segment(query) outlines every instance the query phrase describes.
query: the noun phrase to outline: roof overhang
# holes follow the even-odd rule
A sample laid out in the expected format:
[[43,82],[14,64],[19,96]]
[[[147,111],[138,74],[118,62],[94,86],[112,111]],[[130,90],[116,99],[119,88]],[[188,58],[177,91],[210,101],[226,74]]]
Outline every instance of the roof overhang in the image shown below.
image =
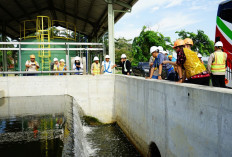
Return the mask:
[[[69,22],[76,24],[76,30],[82,34],[86,35],[90,40],[96,37],[100,37],[107,31],[108,27],[108,3],[104,0],[38,0],[0,0],[0,16],[1,14],[0,23],[0,32],[4,33],[13,39],[18,39],[20,36],[20,22],[25,20],[29,20],[36,19],[36,17],[41,15],[45,16],[49,16],[53,20],[57,20]],[[132,7],[138,0],[112,0],[114,10],[118,10],[127,11],[130,6]],[[124,12],[115,12],[115,23],[126,13]],[[56,22],[55,26],[60,26],[65,27],[63,23]]]

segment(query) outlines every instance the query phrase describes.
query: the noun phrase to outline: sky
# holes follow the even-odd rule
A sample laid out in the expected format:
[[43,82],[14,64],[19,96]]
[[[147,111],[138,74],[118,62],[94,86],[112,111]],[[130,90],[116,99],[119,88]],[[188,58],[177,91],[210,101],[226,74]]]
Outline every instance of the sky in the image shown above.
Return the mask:
[[139,0],[133,7],[131,13],[126,13],[115,25],[115,38],[123,37],[127,39],[135,39],[133,38],[139,35],[143,27],[147,25],[148,29],[161,32],[165,36],[171,37],[171,41],[175,41],[179,36],[174,32],[182,30],[197,33],[197,30],[202,30],[208,35],[211,40],[215,41],[216,18],[218,6],[220,2],[225,0]]

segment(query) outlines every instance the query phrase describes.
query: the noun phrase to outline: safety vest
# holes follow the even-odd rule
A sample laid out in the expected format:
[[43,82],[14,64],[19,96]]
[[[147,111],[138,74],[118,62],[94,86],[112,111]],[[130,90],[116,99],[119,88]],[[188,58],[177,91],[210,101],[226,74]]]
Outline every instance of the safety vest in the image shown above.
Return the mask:
[[184,54],[185,52],[186,60],[184,64],[185,72],[186,72],[186,76],[188,79],[195,75],[199,74],[205,71],[206,71],[206,70],[205,66],[201,63],[196,53],[193,51],[186,48],[183,48]]
[[54,71],[58,71],[58,69],[59,65],[54,64]]
[[[66,68],[65,64],[64,66],[59,65],[58,67],[59,71],[65,71],[65,66]],[[64,73],[59,73],[59,75],[64,75]]]
[[97,63],[93,63],[93,74],[96,75],[100,75],[100,63],[96,64]]
[[216,51],[215,53],[214,51],[214,61],[211,66],[211,72],[225,72],[226,70],[226,54],[224,52],[220,51]]
[[109,61],[109,64],[107,68],[106,65],[106,61],[104,61],[104,73],[113,73],[111,72],[113,71],[109,72],[109,70],[111,67],[111,61]]

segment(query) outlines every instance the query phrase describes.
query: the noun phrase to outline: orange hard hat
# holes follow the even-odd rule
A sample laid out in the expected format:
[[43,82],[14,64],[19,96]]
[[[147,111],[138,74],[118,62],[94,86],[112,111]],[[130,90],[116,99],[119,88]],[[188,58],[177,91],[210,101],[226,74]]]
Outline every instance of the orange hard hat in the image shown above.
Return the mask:
[[30,55],[30,58],[34,58],[35,60],[35,55]]
[[184,46],[185,44],[184,40],[180,39],[177,39],[174,43],[173,49],[174,48],[178,46]]
[[192,45],[193,47],[193,40],[189,38],[188,38],[184,39],[185,46],[186,45]]

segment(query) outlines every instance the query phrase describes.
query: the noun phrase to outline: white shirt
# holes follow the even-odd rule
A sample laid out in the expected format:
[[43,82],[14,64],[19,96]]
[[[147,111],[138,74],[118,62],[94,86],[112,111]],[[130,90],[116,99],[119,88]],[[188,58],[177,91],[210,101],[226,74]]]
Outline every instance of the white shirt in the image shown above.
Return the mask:
[[30,71],[37,71],[36,65],[39,66],[38,62],[36,61],[32,62],[29,60],[27,60],[25,65],[33,65],[31,67],[27,68],[29,72]]
[[[108,72],[105,72],[104,74],[111,74],[112,71],[113,63],[109,61],[109,62],[104,61],[102,62],[102,65],[104,67],[104,71],[107,70]],[[108,67],[110,67],[108,68]],[[110,64],[110,65],[109,64]],[[106,68],[106,69],[105,69]],[[107,70],[108,69],[108,70]]]

